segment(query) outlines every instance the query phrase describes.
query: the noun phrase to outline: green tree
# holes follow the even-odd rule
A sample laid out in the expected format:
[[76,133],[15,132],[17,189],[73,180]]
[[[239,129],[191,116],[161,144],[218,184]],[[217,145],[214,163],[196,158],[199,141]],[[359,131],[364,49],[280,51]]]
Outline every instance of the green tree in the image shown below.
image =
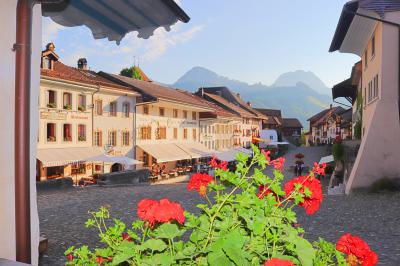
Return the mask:
[[143,78],[138,68],[139,67],[133,66],[129,68],[125,68],[120,71],[120,75],[140,80],[143,80]]

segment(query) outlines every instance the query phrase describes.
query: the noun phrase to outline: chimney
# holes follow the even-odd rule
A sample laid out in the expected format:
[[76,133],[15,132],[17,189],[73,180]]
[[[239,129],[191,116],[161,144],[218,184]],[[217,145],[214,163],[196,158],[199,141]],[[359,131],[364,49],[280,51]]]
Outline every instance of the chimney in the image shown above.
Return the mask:
[[87,70],[87,62],[86,58],[80,58],[78,61],[78,69]]
[[332,109],[333,105],[331,103],[330,105],[330,109]]
[[247,104],[250,108],[252,105],[250,104],[252,103],[248,101]]
[[240,97],[240,93],[236,93],[237,97],[241,98]]

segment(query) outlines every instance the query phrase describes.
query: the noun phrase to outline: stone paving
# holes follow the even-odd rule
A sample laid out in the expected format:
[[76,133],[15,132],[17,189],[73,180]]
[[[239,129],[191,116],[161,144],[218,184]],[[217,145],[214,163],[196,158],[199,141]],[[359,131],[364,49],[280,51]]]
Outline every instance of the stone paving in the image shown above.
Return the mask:
[[[84,223],[88,217],[87,210],[95,210],[104,205],[110,205],[112,216],[123,220],[128,223],[134,219],[138,201],[143,198],[152,198],[156,199],[167,198],[181,203],[186,210],[196,212],[196,204],[203,201],[196,193],[186,191],[186,184],[170,184],[168,185],[103,187],[93,187],[38,193],[38,202],[41,231],[49,240],[49,251],[40,259],[40,265],[49,265],[53,266],[64,265],[65,261],[63,253],[69,246],[87,244],[93,248],[98,242],[97,231],[85,229]],[[315,240],[319,237],[335,242],[343,233],[350,232],[365,239],[379,255],[379,265],[400,265],[400,193],[376,193],[374,194],[357,194],[349,196],[331,196],[325,198],[320,210],[314,216],[306,216],[301,208],[297,210],[300,224],[306,229],[306,239]],[[314,147],[310,148],[298,148],[287,153],[287,163],[290,164],[294,154],[300,151],[306,155],[305,161],[306,165],[328,154],[325,147]]]

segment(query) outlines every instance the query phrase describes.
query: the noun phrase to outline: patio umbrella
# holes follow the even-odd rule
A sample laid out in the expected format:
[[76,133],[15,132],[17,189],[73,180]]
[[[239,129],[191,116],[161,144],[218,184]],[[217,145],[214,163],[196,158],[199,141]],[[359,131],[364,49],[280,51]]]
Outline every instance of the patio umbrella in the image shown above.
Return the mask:
[[98,161],[103,162],[119,163],[125,165],[132,165],[143,164],[143,162],[127,157],[123,156],[111,156],[104,154],[101,155],[87,158],[86,157],[85,161],[89,161],[94,162]]

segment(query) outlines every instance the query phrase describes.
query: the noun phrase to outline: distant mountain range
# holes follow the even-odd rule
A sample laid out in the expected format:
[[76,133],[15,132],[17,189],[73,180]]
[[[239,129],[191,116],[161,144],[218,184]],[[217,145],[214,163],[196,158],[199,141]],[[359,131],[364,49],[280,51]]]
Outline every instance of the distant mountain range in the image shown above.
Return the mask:
[[298,118],[306,129],[308,127],[307,119],[323,109],[328,108],[332,100],[330,94],[330,90],[314,73],[301,70],[282,74],[271,86],[267,86],[260,83],[250,85],[250,84],[240,81],[221,76],[212,71],[202,67],[195,67],[187,72],[171,86],[184,89],[194,92],[200,87],[225,86],[236,92],[240,93],[241,97],[246,101],[250,101],[254,107],[277,109],[281,109],[284,117],[288,117]]

